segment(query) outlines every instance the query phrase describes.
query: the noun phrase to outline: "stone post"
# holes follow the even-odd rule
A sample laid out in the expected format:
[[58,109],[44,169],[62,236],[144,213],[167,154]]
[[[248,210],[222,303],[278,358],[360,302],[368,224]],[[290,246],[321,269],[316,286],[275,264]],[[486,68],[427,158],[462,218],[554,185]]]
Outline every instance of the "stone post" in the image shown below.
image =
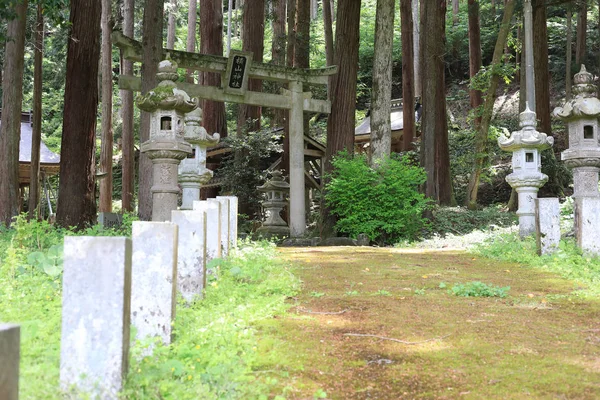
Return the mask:
[[193,202],[200,199],[200,191],[201,185],[209,181],[213,177],[213,172],[206,168],[206,149],[217,144],[220,137],[218,133],[211,135],[201,126],[202,120],[202,111],[199,107],[185,115],[185,140],[192,145],[193,153],[189,156],[181,161],[179,168],[179,182],[183,190],[181,210],[191,210],[193,207]]
[[208,199],[211,200],[218,201],[221,206],[221,218],[220,222],[221,240],[221,253],[222,257],[226,257],[229,253],[230,245],[230,203],[228,198],[217,196],[217,199]]
[[141,152],[146,153],[153,163],[153,184],[152,188],[153,204],[152,221],[169,221],[172,210],[176,210],[179,191],[178,180],[178,166],[182,159],[193,152],[191,146],[184,141],[184,115],[196,108],[197,101],[190,99],[187,93],[177,88],[174,81],[178,79],[177,64],[169,60],[159,62],[157,77],[159,83],[157,87],[145,95],[139,96],[136,101],[139,108],[144,111],[151,113],[150,132],[150,139],[141,145]]
[[198,296],[202,297],[206,282],[206,214],[202,211],[187,211],[172,211],[171,221],[177,224],[179,228],[178,242],[177,283],[177,287],[182,296],[188,303],[191,302]]
[[207,263],[211,261],[212,259],[221,257],[221,203],[213,199],[205,201],[193,201],[193,209],[196,211],[204,211],[206,215],[207,234],[206,239],[206,249]]
[[158,336],[162,338],[163,343],[170,344],[172,340],[172,323],[175,319],[176,309],[177,255],[178,233],[178,225],[168,222],[157,222],[135,221],[132,226],[132,285],[131,308],[131,322],[137,328],[137,339]]
[[521,113],[519,117],[521,130],[513,132],[509,138],[503,135],[498,138],[498,143],[502,150],[513,152],[512,161],[513,172],[506,177],[506,181],[517,191],[519,207],[517,213],[519,217],[519,232],[521,237],[525,237],[535,233],[535,201],[538,191],[547,181],[549,177],[541,172],[541,151],[552,146],[553,138],[536,130],[536,114],[530,110],[527,103],[526,110]]
[[580,197],[575,200],[575,233],[578,247],[580,247],[584,253],[594,256],[600,256],[600,198],[596,197]]
[[0,399],[7,400],[18,400],[19,369],[20,357],[20,326],[11,324],[0,324]]
[[286,196],[289,191],[289,185],[283,177],[281,171],[273,171],[271,179],[266,181],[264,185],[258,187],[257,189],[264,194],[265,198],[262,203],[266,213],[266,219],[256,233],[265,233],[269,235],[282,236],[289,236],[289,229],[285,221],[281,218],[280,213],[288,203]]
[[238,198],[235,196],[217,196],[217,199],[227,199],[229,202],[229,248],[237,248],[238,224]]
[[304,133],[303,110],[304,95],[301,82],[289,82],[289,89],[291,96],[291,102],[292,106],[289,113],[290,118],[289,121],[289,169],[290,191],[290,233],[291,237],[302,237],[306,229],[305,198],[304,163]]
[[560,215],[559,202],[558,198],[542,198],[535,200],[537,249],[539,255],[551,254],[558,249],[560,238]]
[[68,237],[64,238],[64,259],[60,377],[61,387],[68,392],[74,388],[75,392],[73,398],[80,398],[84,393],[92,398],[109,399],[118,399],[118,395],[128,368],[130,332],[131,261],[132,257],[131,239],[122,237]]

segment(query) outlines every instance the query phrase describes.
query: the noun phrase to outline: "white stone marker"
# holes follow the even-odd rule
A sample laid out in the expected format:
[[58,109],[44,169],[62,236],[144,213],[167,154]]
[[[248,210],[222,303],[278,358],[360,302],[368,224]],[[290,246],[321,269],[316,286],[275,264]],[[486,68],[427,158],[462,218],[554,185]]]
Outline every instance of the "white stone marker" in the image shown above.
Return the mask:
[[5,400],[18,400],[18,395],[19,370],[20,352],[20,326],[11,324],[0,324],[0,399]]
[[224,198],[229,200],[229,239],[230,247],[234,248],[237,247],[238,222],[238,198],[235,196],[217,196],[217,199],[221,199]]
[[80,392],[89,394],[91,398],[116,399],[128,367],[130,331],[131,259],[132,254],[131,239],[122,237],[64,237],[64,261],[60,377],[61,387],[66,391],[76,390],[75,396],[79,398]]
[[202,296],[206,280],[205,268],[206,264],[206,213],[202,211],[191,211],[172,211],[171,221],[179,226],[178,242],[177,283],[177,288],[187,302],[191,302],[195,296]]
[[600,198],[581,197],[575,200],[575,232],[578,246],[587,254],[600,256]]
[[132,280],[131,303],[131,322],[137,329],[137,339],[158,336],[162,338],[163,343],[168,344],[172,342],[172,322],[175,318],[176,310],[176,296],[178,225],[168,222],[156,222],[134,221],[132,227]]
[[[222,257],[226,257],[228,255],[230,247],[230,243],[229,239],[230,233],[230,202],[228,198],[218,196],[214,201],[220,202],[221,206],[221,222],[220,226],[221,230],[221,241]],[[213,200],[212,198],[208,200]]]
[[206,214],[207,235],[206,240],[206,261],[207,263],[213,259],[221,257],[221,230],[220,226],[221,222],[221,203],[214,200],[210,201],[193,201],[193,210],[204,211]]
[[560,217],[559,202],[558,198],[535,198],[536,228],[537,250],[540,255],[550,254],[557,250],[560,242]]

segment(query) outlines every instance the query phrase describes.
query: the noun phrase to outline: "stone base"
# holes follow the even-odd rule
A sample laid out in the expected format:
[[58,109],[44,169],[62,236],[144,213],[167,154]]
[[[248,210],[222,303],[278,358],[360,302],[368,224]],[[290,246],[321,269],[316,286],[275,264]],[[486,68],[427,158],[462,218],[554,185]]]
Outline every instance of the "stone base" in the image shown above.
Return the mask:
[[357,246],[357,241],[354,239],[349,238],[345,237],[331,237],[325,239],[318,243],[318,246]]
[[319,243],[320,239],[321,238],[288,238],[279,243],[280,248],[281,247],[311,247],[315,246]]

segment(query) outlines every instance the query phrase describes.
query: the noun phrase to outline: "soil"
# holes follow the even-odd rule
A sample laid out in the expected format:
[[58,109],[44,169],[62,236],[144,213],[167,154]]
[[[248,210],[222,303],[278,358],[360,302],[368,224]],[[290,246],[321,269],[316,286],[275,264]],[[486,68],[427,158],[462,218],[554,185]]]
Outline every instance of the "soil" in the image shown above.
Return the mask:
[[[311,399],[325,396],[331,399],[518,399],[525,398],[600,399],[600,301],[577,296],[578,285],[552,274],[514,264],[505,264],[474,256],[464,252],[414,249],[386,249],[363,247],[282,248],[279,255],[303,281],[303,289],[297,297],[289,300],[292,306],[286,315],[258,324],[262,339],[258,351],[262,363],[257,374],[265,379],[277,379],[288,399]],[[455,285],[473,281],[503,287],[510,286],[507,297],[457,297],[448,290]]]

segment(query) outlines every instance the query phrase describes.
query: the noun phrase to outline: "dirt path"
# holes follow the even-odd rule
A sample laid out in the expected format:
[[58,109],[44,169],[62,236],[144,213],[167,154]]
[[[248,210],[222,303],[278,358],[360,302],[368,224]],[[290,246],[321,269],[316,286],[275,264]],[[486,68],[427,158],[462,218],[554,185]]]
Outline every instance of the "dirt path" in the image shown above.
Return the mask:
[[[280,255],[293,266],[293,270],[304,282],[303,290],[293,302],[294,306],[286,316],[259,325],[263,338],[260,349],[265,375],[287,387],[287,398],[312,399],[321,387],[330,399],[404,399],[423,398],[510,399],[531,398],[600,399],[600,302],[580,299],[572,294],[577,290],[573,283],[550,274],[512,264],[503,264],[459,252],[337,247],[281,249]],[[502,287],[511,286],[507,298],[466,298],[448,293],[453,284],[480,281]],[[359,335],[374,335],[394,340]],[[439,287],[443,281],[447,288]]]

